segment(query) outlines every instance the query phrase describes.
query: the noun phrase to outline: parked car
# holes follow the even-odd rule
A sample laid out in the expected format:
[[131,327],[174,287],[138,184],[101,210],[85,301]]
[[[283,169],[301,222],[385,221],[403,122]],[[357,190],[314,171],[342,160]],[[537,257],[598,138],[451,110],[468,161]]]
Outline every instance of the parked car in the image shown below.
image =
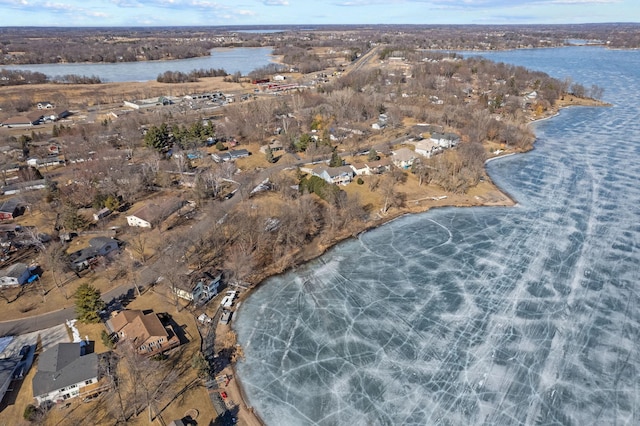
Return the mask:
[[220,320],[220,323],[225,325],[229,323],[231,319],[232,315],[232,312],[227,310],[224,310]]

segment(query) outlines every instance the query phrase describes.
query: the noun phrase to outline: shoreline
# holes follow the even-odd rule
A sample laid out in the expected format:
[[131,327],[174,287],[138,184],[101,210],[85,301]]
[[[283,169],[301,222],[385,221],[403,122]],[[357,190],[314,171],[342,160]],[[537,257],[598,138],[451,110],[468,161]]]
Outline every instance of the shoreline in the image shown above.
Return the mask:
[[[293,264],[279,271],[264,271],[256,276],[256,282],[252,282],[249,288],[242,295],[243,300],[255,290],[263,285],[270,278],[285,274],[298,267],[315,260],[323,255],[329,250],[341,243],[347,241],[351,238],[357,238],[362,234],[392,222],[404,216],[425,213],[434,208],[454,207],[458,208],[473,207],[516,207],[518,203],[513,196],[495,184],[488,174],[489,184],[508,200],[508,203],[495,204],[484,202],[476,204],[472,203],[453,203],[439,206],[425,205],[418,208],[404,207],[365,226],[361,230],[354,232],[349,232],[337,235],[326,243],[315,247],[317,249],[310,253],[306,250],[302,249],[295,255]],[[244,416],[249,416],[257,425],[268,426],[249,403],[244,387],[238,377],[236,367],[237,361],[229,364],[236,380],[232,381],[242,399],[244,407],[239,407],[240,411],[244,409]],[[598,107],[611,106],[611,104],[591,99],[582,99],[580,103],[558,105],[547,115],[531,120],[526,126],[553,118],[558,117],[561,109],[574,106]],[[535,148],[535,140],[530,149],[519,152],[512,152],[502,155],[498,155],[485,160],[485,174],[487,164],[499,159],[527,153]],[[307,251],[307,255],[297,256]]]

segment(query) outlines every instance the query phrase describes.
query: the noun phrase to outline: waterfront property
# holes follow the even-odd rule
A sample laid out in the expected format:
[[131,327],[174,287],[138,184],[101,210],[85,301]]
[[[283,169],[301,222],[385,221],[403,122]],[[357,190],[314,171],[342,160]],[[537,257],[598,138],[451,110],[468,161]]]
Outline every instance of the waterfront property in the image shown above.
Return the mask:
[[415,152],[407,148],[401,148],[392,152],[393,157],[392,158],[393,163],[398,167],[403,169],[407,169],[411,167],[417,156]]
[[319,166],[312,169],[312,174],[321,178],[330,184],[345,185],[349,184],[353,179],[355,173],[350,166],[329,167],[323,166]]
[[222,276],[222,272],[218,270],[209,270],[197,273],[193,273],[191,277],[185,277],[186,279],[179,281],[173,289],[176,295],[181,298],[200,305],[205,303],[218,294],[218,289],[221,283]]
[[138,354],[146,356],[151,356],[162,353],[180,345],[180,339],[176,334],[166,315],[162,315],[165,320],[163,323],[159,316],[151,311],[131,310],[123,310],[116,314],[106,322],[107,331],[117,340],[117,344],[120,345],[124,342],[128,342],[134,347]]

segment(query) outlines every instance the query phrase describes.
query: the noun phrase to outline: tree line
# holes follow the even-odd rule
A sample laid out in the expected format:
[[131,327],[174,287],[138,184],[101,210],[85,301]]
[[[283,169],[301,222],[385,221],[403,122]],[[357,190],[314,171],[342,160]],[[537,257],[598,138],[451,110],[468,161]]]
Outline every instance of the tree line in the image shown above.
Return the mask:
[[0,86],[8,86],[32,84],[43,84],[47,83],[66,84],[99,84],[103,81],[97,76],[87,76],[70,74],[51,77],[46,76],[44,73],[25,70],[14,70],[0,69]]
[[196,82],[201,78],[212,77],[225,77],[229,74],[223,69],[195,69],[187,73],[176,71],[167,71],[157,76],[157,81],[163,83],[173,83]]

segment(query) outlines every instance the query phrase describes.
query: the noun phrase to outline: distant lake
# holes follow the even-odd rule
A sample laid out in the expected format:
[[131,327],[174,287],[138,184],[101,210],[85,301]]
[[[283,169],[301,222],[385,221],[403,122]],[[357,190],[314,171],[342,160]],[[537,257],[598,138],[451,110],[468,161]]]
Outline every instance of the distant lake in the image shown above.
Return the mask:
[[244,48],[220,48],[212,49],[210,56],[178,60],[158,61],[125,62],[117,63],[75,63],[53,64],[38,64],[3,66],[1,68],[11,70],[26,70],[34,72],[40,72],[50,77],[72,74],[90,76],[97,76],[104,82],[119,82],[156,80],[157,76],[167,71],[179,71],[187,73],[195,69],[224,69],[227,73],[232,74],[239,71],[243,76],[254,70],[267,65],[272,62],[272,47]]

